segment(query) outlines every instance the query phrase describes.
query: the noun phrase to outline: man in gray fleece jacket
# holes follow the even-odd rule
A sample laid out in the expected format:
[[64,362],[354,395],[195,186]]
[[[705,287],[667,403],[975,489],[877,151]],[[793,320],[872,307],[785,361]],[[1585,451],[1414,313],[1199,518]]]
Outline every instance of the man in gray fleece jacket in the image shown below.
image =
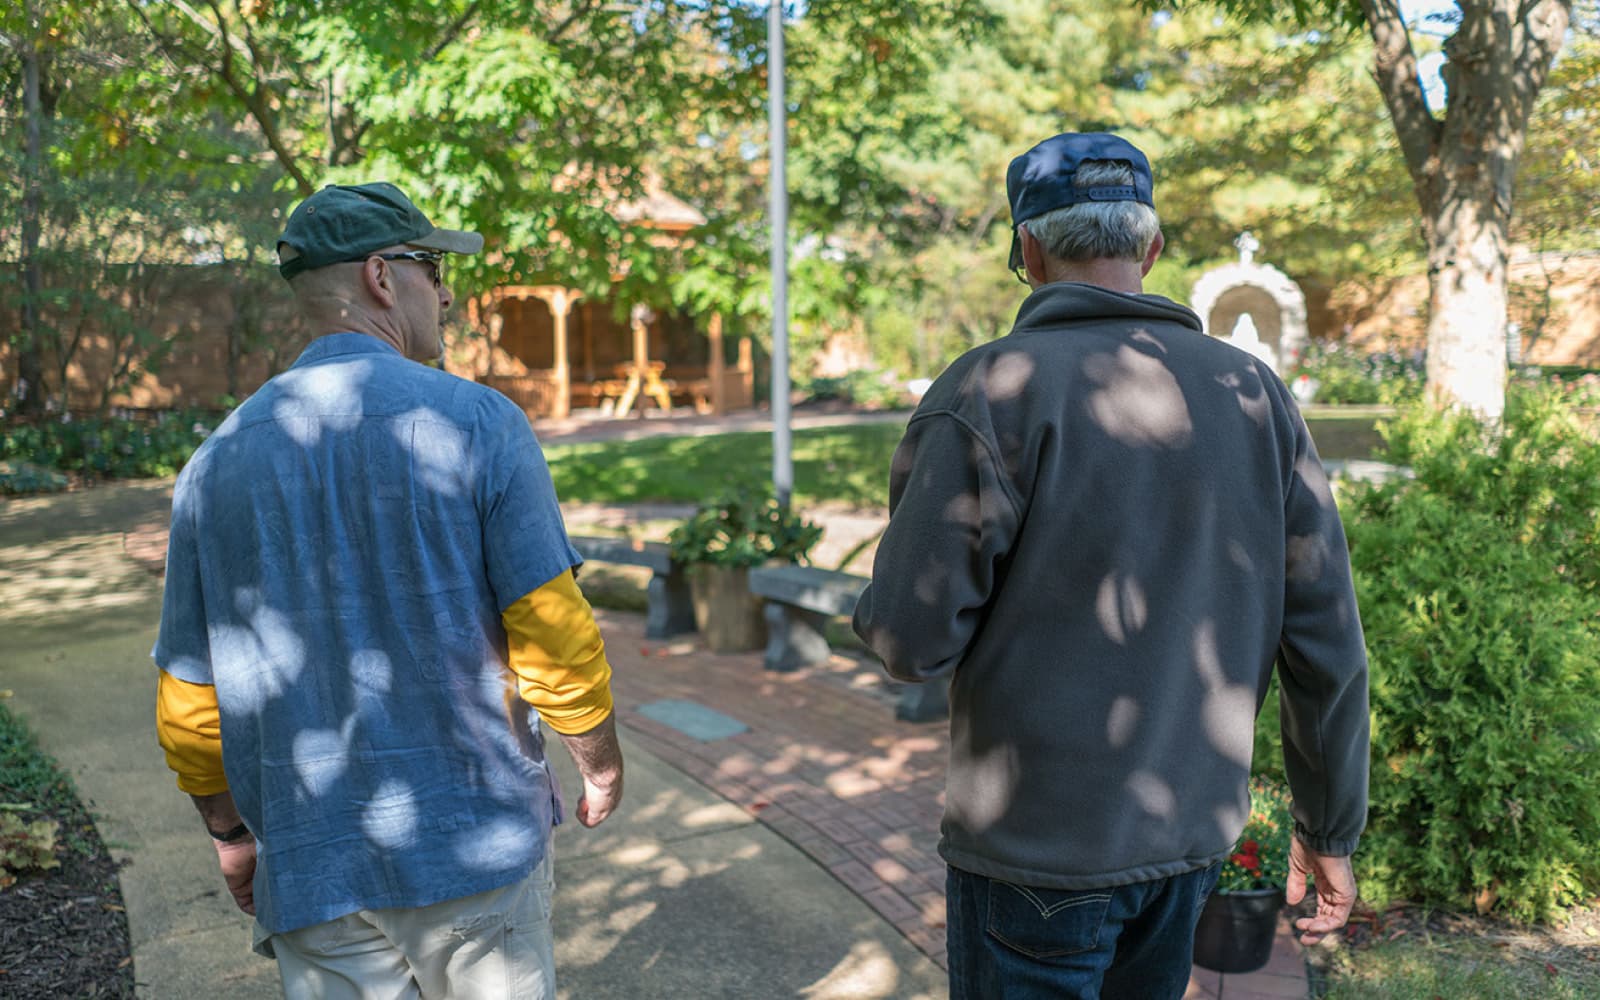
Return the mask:
[[1297,903],[1314,877],[1319,909],[1297,924],[1310,944],[1345,924],[1357,892],[1350,861],[1366,819],[1368,752],[1367,666],[1345,540],[1333,496],[1307,429],[1282,381],[1259,359],[1206,335],[1193,312],[1141,288],[1162,247],[1148,161],[1134,146],[1111,134],[1061,134],[1014,160],[1006,178],[1015,227],[1012,262],[1032,288],[1009,335],[964,354],[931,386],[892,461],[889,524],[854,626],[897,679],[951,679],[951,757],[940,851],[946,861],[951,996],[1180,998],[1188,980],[1197,915],[1246,820],[1254,727],[1275,663],[1295,824],[1288,898]]

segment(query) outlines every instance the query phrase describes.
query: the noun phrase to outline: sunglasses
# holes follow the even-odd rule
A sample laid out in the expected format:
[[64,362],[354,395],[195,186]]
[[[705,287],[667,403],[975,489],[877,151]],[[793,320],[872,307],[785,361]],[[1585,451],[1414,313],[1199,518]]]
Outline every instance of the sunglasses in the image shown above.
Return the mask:
[[413,251],[365,255],[350,262],[359,262],[375,257],[384,261],[407,260],[427,264],[434,288],[442,287],[442,261],[445,256],[444,252],[415,250]]

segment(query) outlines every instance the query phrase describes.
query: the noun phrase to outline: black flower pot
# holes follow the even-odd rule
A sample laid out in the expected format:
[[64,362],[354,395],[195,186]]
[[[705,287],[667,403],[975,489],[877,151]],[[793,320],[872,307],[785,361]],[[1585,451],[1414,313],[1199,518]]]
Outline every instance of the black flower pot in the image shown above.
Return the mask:
[[1223,973],[1250,973],[1264,967],[1269,960],[1281,910],[1285,902],[1282,889],[1272,888],[1262,890],[1215,892],[1208,898],[1196,926],[1194,945],[1194,963],[1204,968]]

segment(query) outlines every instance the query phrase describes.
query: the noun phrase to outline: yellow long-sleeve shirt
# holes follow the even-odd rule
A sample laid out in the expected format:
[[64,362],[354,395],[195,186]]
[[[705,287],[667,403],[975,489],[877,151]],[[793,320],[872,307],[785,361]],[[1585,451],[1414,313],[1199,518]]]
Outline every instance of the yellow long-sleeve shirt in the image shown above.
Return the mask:
[[[508,639],[508,660],[521,696],[559,734],[585,733],[604,720],[614,708],[609,684],[611,670],[593,612],[569,570],[512,603],[501,615]],[[159,677],[157,699],[157,732],[169,766],[176,774],[179,789],[191,795],[213,795],[229,789],[223,770],[219,710],[214,686],[183,681],[162,670]]]

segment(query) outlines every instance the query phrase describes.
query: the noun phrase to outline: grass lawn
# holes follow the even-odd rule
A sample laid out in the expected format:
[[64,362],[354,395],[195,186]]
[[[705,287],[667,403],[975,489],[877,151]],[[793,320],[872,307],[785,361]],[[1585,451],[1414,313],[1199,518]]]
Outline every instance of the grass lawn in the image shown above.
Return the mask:
[[[649,438],[633,441],[549,446],[545,448],[558,495],[566,501],[612,503],[667,502],[696,503],[727,487],[770,482],[772,444],[770,432],[760,431],[693,437]],[[833,500],[862,508],[887,507],[889,461],[904,431],[904,425],[893,422],[850,426],[801,429],[794,432],[792,450],[795,480],[795,500],[803,505]]]
[[[566,501],[599,503],[698,502],[724,488],[740,484],[757,485],[769,482],[773,447],[770,432],[760,431],[693,437],[660,437],[641,440],[546,446],[545,451],[559,496]],[[904,432],[903,424],[895,422],[796,430],[792,439],[796,500],[801,506],[831,501],[861,508],[887,508],[888,470],[893,452]],[[1323,458],[1369,458],[1379,442],[1373,423],[1388,412],[1377,408],[1327,408],[1307,412],[1307,422]]]

